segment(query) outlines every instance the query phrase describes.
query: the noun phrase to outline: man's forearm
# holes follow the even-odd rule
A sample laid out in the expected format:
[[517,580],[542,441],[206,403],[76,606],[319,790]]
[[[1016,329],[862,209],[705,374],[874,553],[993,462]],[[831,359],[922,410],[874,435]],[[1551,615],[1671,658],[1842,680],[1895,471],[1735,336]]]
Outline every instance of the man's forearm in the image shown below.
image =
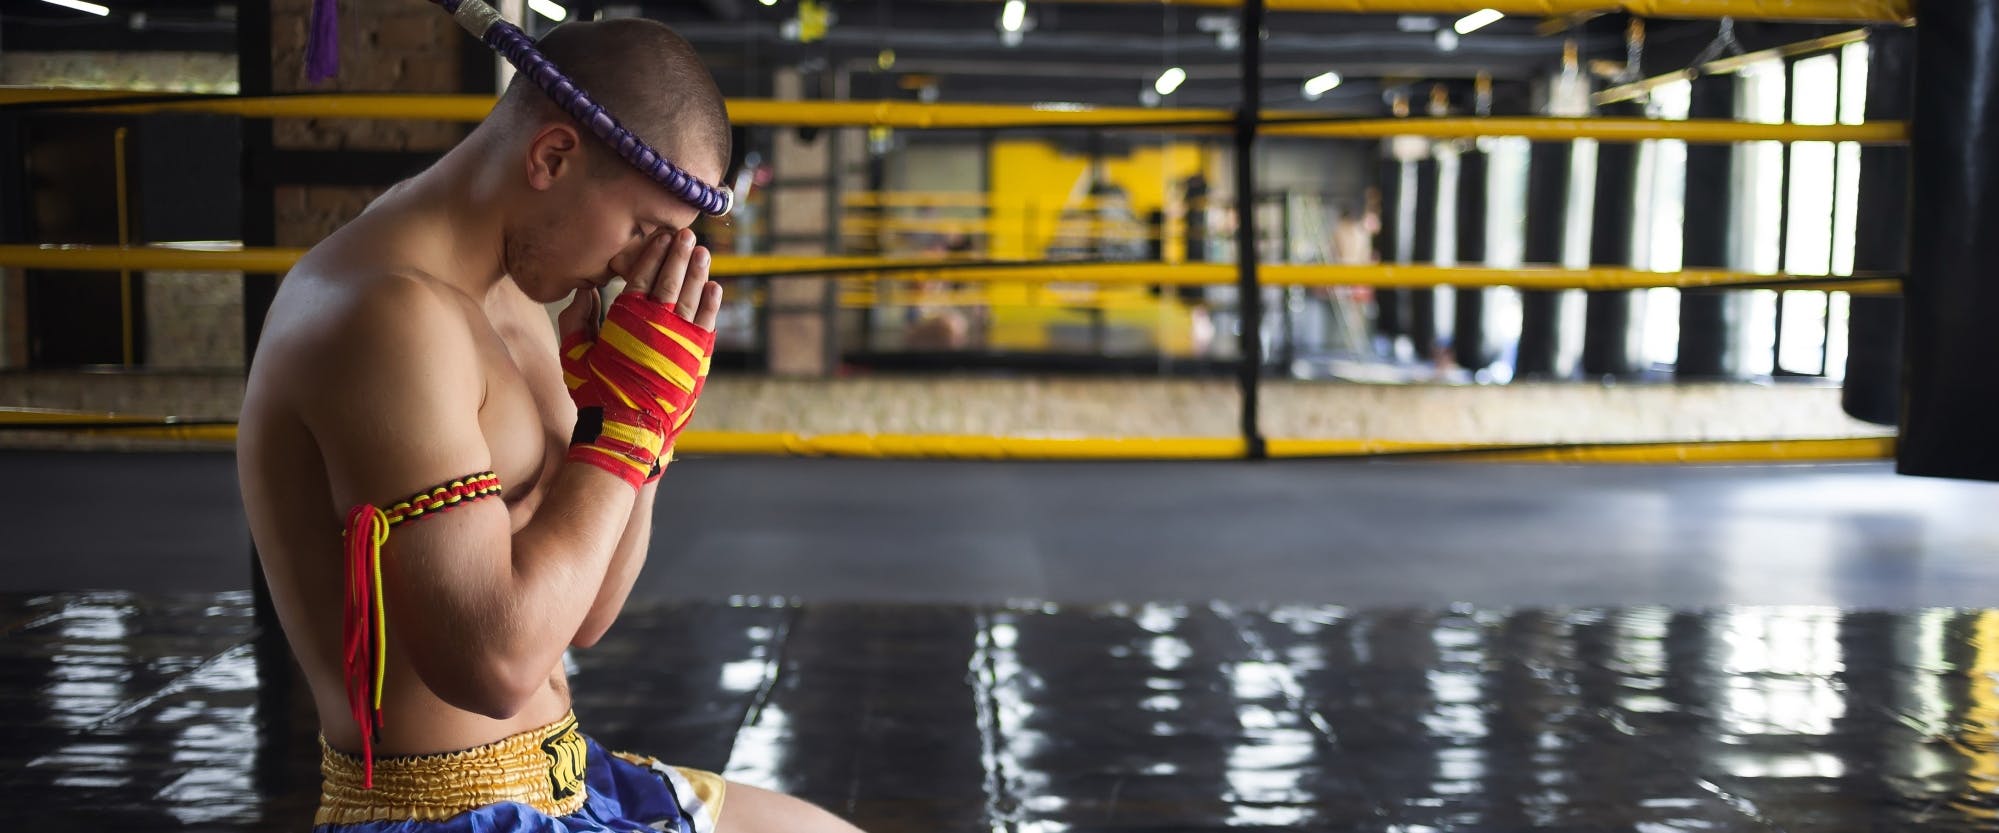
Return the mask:
[[616,557],[637,500],[630,485],[594,466],[570,462],[561,466],[544,502],[537,509],[533,520],[513,536],[513,597],[523,626],[522,634],[535,634],[538,644],[522,647],[526,664],[551,667],[568,641],[555,636],[575,633],[592,611],[591,601],[598,594]]
[[654,480],[639,492],[606,572],[604,579],[581,626],[572,641],[575,647],[590,647],[611,627],[618,615],[645,563],[650,537],[651,516],[660,481]]
[[[402,546],[430,546],[433,558],[388,558],[389,605],[401,623],[424,638],[408,641],[412,663],[432,691],[453,706],[500,719],[514,714],[543,685],[590,609],[590,601],[602,586],[618,540],[633,507],[635,491],[616,475],[586,464],[566,463],[554,471],[545,496],[528,525],[508,535],[504,513],[497,506],[478,513],[489,519],[477,530],[459,530],[445,539],[405,541]],[[397,595],[395,588],[409,588],[393,574],[406,566],[413,574],[428,569],[428,589]],[[419,526],[401,536],[443,535],[443,527]]]

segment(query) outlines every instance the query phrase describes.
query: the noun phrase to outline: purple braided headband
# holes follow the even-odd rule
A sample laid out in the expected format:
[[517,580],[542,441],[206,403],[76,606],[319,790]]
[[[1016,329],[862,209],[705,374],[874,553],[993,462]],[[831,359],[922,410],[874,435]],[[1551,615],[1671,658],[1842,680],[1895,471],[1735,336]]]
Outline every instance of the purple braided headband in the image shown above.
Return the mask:
[[[669,161],[625,127],[546,58],[523,31],[505,19],[483,0],[432,0],[452,14],[462,27],[500,54],[551,97],[565,111],[611,147],[629,163],[687,203],[714,217],[726,216],[733,209],[734,195],[729,188],[708,185]],[[309,77],[316,82],[332,76],[337,70],[333,9],[336,0],[316,0],[307,60]]]

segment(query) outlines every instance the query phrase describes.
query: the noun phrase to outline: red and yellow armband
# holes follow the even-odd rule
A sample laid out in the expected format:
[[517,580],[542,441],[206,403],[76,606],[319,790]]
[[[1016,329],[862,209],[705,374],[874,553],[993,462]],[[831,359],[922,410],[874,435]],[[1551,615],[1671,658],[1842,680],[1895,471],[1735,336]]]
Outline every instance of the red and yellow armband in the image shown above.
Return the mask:
[[562,344],[562,365],[566,383],[578,408],[577,426],[572,438],[569,459],[603,468],[637,487],[658,477],[675,439],[685,428],[707,377],[715,335],[674,314],[674,305],[656,302],[638,293],[624,293],[614,300],[594,340],[574,333]]
[[385,508],[364,504],[353,507],[348,513],[344,532],[347,569],[346,604],[343,625],[345,682],[350,708],[362,739],[362,754],[365,764],[364,787],[372,788],[372,748],[383,724],[381,704],[386,662],[386,609],[382,588],[381,553],[392,528],[469,503],[503,494],[498,476],[488,471],[449,481]]

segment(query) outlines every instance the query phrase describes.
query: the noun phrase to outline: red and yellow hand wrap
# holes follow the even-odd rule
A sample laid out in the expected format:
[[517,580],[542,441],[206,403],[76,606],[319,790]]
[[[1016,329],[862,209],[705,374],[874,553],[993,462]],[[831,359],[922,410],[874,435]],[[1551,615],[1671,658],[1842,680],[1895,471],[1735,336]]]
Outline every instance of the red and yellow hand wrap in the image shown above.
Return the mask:
[[676,437],[684,430],[707,378],[715,335],[674,314],[674,304],[656,302],[641,294],[627,292],[615,298],[594,340],[580,331],[566,338],[561,348],[565,382],[580,411],[568,458],[594,465],[616,474],[637,487],[658,478]]

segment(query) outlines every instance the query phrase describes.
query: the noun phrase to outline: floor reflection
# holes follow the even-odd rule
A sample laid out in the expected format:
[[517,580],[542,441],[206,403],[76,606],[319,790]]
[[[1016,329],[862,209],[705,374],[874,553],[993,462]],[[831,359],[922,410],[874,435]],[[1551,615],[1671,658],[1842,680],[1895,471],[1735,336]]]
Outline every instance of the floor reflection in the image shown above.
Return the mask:
[[[1999,611],[1940,610],[1891,613],[1812,608],[1509,610],[1366,610],[1315,606],[1141,605],[1090,607],[815,606],[741,597],[722,604],[636,607],[598,648],[575,655],[577,712],[602,741],[806,796],[879,831],[1071,831],[1125,829],[1517,830],[1976,830],[1999,824]],[[249,597],[94,593],[0,597],[0,720],[13,743],[0,750],[0,798],[13,828],[303,830],[316,792],[311,717],[268,645],[254,637]]]

